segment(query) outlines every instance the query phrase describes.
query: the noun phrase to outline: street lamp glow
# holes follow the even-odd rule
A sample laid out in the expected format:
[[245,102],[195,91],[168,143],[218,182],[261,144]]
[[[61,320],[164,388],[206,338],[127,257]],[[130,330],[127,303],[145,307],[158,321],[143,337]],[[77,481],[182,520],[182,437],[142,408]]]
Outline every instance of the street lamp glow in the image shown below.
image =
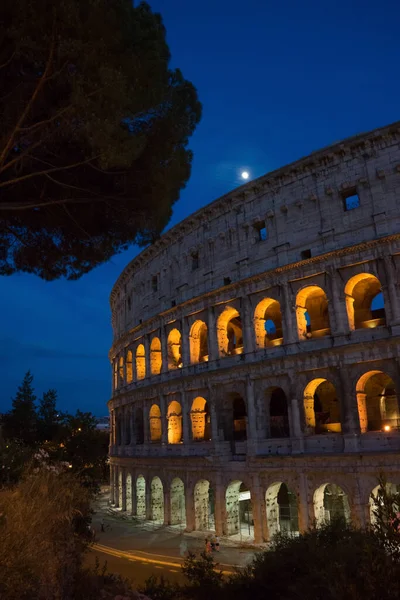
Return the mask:
[[247,171],[242,171],[241,175],[242,179],[247,180],[249,177],[249,172]]

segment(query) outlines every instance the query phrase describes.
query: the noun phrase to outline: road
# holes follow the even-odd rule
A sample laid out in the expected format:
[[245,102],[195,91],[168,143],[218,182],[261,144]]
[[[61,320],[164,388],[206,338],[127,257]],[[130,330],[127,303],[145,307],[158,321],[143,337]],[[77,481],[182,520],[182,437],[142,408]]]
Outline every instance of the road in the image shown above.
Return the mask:
[[111,573],[115,573],[133,581],[135,586],[143,585],[146,580],[152,575],[161,576],[173,582],[183,582],[183,576],[179,565],[162,561],[149,561],[148,559],[137,556],[134,558],[126,552],[95,544],[91,550],[87,557],[87,566],[94,566],[97,556],[101,567],[107,562],[107,571]]

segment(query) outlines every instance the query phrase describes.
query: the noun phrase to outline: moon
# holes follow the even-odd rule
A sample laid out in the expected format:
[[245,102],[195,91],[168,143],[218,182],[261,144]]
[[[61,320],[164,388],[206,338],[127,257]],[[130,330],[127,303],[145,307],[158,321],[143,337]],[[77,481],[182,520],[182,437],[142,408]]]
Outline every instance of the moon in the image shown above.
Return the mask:
[[242,179],[247,180],[249,177],[249,172],[247,171],[242,171],[241,174]]

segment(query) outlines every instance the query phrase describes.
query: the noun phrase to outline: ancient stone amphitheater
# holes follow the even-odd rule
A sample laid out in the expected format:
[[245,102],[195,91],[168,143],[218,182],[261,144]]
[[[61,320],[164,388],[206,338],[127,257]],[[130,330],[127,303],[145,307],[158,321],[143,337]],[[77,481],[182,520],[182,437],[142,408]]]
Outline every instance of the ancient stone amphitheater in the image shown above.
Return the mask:
[[400,122],[334,145],[244,185],[212,203],[178,224],[133,260],[121,274],[111,293],[114,340],[110,355],[113,372],[113,394],[109,404],[112,425],[110,447],[112,503],[140,519],[262,542],[281,529],[296,532],[339,514],[364,526],[372,517],[370,495],[377,486],[380,473],[385,473],[389,486],[400,484],[400,427],[398,397],[400,386],[400,311],[399,294],[400,248]]

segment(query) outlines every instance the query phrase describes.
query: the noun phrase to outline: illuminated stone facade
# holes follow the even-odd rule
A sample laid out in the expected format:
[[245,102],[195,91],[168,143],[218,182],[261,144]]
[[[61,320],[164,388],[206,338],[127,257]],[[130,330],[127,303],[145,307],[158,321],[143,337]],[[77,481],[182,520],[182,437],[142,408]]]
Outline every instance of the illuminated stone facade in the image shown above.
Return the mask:
[[319,523],[338,513],[363,525],[370,521],[370,495],[383,471],[391,485],[400,485],[400,421],[398,395],[400,388],[400,305],[399,298],[400,242],[400,123],[331,146],[241,187],[184,220],[131,262],[117,280],[111,295],[114,342],[110,353],[113,375],[113,396],[109,403],[112,427],[110,445],[112,503],[138,518],[266,542],[278,530],[303,531],[314,519]]

